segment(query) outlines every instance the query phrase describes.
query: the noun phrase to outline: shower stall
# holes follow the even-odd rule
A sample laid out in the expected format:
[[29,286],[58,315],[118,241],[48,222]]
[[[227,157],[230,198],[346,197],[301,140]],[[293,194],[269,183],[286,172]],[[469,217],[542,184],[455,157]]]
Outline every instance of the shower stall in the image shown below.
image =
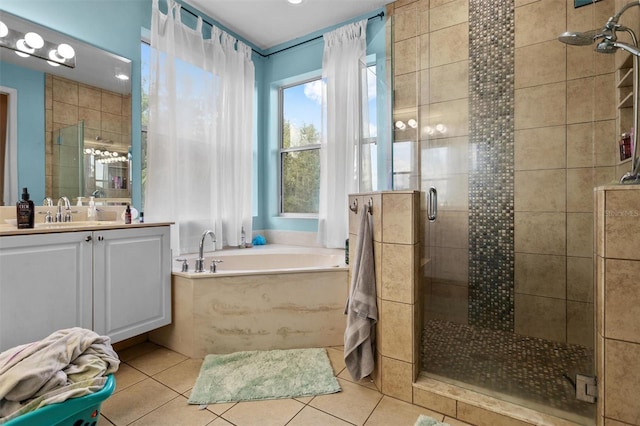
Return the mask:
[[[619,68],[637,49],[632,42],[603,37],[594,47],[617,51],[616,55],[602,55],[590,49],[559,43],[558,36],[568,28],[586,32],[620,19],[614,0],[605,0],[575,9],[571,3],[546,0],[531,2],[456,1],[399,3],[393,5],[393,123],[413,121],[417,126],[395,126],[392,162],[406,166],[401,175],[394,166],[394,189],[418,189],[422,194],[420,245],[423,269],[420,275],[424,320],[418,336],[421,351],[420,374],[581,424],[595,423],[594,395],[587,391],[578,400],[576,388],[586,388],[594,374],[593,188],[628,176],[625,183],[635,180],[638,159],[619,161],[618,144],[621,126],[616,88]],[[637,15],[625,16],[619,21],[640,22]],[[611,36],[625,28],[612,27]]]

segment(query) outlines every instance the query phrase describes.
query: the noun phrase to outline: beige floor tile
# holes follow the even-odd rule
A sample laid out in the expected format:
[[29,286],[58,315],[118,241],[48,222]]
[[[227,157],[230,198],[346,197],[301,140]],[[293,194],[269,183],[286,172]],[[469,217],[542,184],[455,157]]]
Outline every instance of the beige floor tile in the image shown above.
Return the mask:
[[376,391],[360,385],[342,379],[338,379],[343,391],[335,394],[316,396],[309,404],[309,405],[338,417],[353,424],[363,425],[382,397],[382,394]]
[[[218,415],[218,416],[222,415],[231,408],[235,405],[238,404],[234,402],[232,403],[225,403],[209,404],[207,407],[208,410]],[[190,392],[188,393],[187,398],[190,396]]]
[[186,360],[157,374],[154,375],[153,378],[164,384],[177,392],[183,394],[193,388],[196,382],[202,363],[202,359],[186,359]]
[[207,425],[214,420],[217,416],[209,411],[200,409],[195,405],[188,405],[186,397],[180,395],[166,404],[137,420],[130,425],[135,426],[174,426],[178,425],[201,426]]
[[278,399],[274,400],[239,402],[221,416],[236,426],[281,426],[286,424],[299,412],[304,408],[304,404],[292,399]]
[[207,426],[235,426],[224,419],[220,417],[219,417],[216,419],[211,423]]
[[336,426],[351,425],[349,423],[331,415],[311,407],[307,406],[290,421],[286,426]]
[[132,367],[125,363],[121,363],[118,370],[115,374],[116,386],[114,393],[119,392],[149,377]]
[[113,424],[102,415],[100,415],[97,424],[97,426],[113,426]]
[[160,346],[148,341],[142,343],[117,352],[121,361],[127,362],[137,357],[149,353],[162,347]]
[[102,414],[110,421],[118,426],[128,425],[130,423],[147,414],[178,396],[179,394],[150,378],[148,378],[124,390],[113,395],[102,404]]
[[161,348],[137,357],[128,362],[128,364],[148,375],[153,375],[172,367],[186,360],[188,358],[183,355],[165,348]]
[[341,379],[347,380],[347,381],[358,384],[377,391],[378,390],[375,385],[375,384],[372,379],[368,376],[364,378],[359,381],[355,381],[351,376],[347,369],[345,368],[337,377]]
[[448,423],[451,426],[473,426],[469,424],[453,418],[446,416],[444,420],[444,423]]
[[444,415],[421,407],[386,396],[384,396],[365,424],[367,426],[386,426],[390,425],[401,426],[413,426],[420,415],[423,414],[433,418],[439,421],[443,421]]
[[344,359],[344,350],[341,348],[327,348],[327,353],[329,358],[335,375],[339,375],[346,367]]

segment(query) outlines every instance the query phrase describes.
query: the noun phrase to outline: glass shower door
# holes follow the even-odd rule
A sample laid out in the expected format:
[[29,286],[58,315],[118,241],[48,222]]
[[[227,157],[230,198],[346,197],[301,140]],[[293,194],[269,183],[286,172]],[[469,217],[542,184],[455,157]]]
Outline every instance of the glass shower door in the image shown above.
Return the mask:
[[53,189],[52,196],[55,200],[62,196],[66,196],[73,202],[77,201],[77,197],[83,197],[84,179],[84,122],[81,121],[76,124],[59,129],[54,135],[55,139],[53,146]]

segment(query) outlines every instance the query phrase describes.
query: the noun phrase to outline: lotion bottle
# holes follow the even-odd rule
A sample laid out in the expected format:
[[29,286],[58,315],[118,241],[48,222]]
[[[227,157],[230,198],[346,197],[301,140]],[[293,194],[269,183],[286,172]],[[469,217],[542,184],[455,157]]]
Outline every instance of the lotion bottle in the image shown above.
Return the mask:
[[30,196],[26,187],[24,187],[22,195],[22,200],[16,203],[16,207],[17,229],[25,229],[34,228],[34,222],[35,214],[34,203],[30,200]]
[[92,221],[96,219],[95,196],[90,196],[90,199],[88,203],[87,216],[88,221]]
[[130,205],[127,205],[127,207],[125,211],[125,224],[131,224],[131,220],[132,220],[131,216],[131,212]]

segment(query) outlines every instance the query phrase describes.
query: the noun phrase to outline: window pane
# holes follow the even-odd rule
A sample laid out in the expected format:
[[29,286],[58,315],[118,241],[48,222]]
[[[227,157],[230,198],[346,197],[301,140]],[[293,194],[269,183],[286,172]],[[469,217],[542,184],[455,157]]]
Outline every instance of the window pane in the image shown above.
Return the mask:
[[282,89],[282,109],[283,113],[282,122],[282,148],[284,149],[312,145],[320,143],[321,120],[322,114],[321,106],[322,98],[322,84],[321,80],[316,80]]
[[316,149],[307,150],[282,153],[282,213],[317,213],[319,196],[320,167],[319,150]]

